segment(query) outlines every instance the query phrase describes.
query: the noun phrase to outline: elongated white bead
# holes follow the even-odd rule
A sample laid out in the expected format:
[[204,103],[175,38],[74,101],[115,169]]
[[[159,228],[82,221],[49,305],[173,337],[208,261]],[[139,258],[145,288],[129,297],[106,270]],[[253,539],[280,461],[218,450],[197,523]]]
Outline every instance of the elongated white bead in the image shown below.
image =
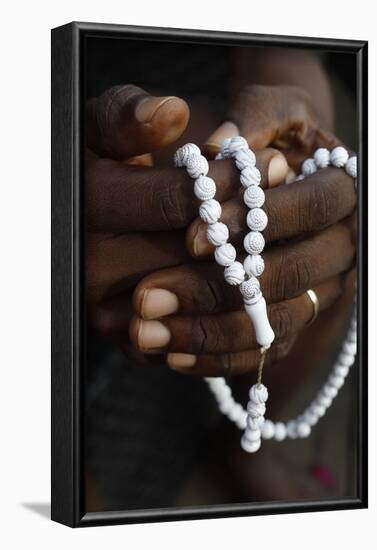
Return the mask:
[[315,163],[318,168],[326,168],[330,163],[330,153],[328,149],[324,148],[320,148],[315,151],[315,152],[313,156]]
[[348,159],[345,165],[345,169],[347,174],[354,179],[358,178],[357,177],[357,160],[356,156],[353,156]]
[[274,333],[271,327],[267,314],[267,307],[266,302],[262,294],[261,294],[255,298],[258,300],[244,301],[244,307],[252,322],[254,327],[257,343],[263,347],[269,347],[272,343],[275,337]]
[[244,298],[244,299],[249,300],[256,297],[260,292],[260,284],[257,278],[253,276],[250,277],[250,278],[240,284],[240,291]]
[[261,187],[255,185],[251,185],[245,189],[243,197],[245,204],[250,208],[259,208],[264,205],[265,199],[265,193]]
[[195,180],[194,187],[194,193],[197,198],[202,201],[206,201],[213,198],[216,192],[216,185],[213,179],[206,176],[200,176]]
[[259,170],[254,166],[254,167],[250,166],[246,166],[245,168],[241,170],[240,179],[241,184],[246,188],[252,185],[256,185],[256,186],[260,185],[261,179],[261,175]]
[[301,168],[303,176],[309,176],[313,174],[317,171],[317,166],[313,158],[307,158],[303,163]]
[[247,255],[244,261],[243,265],[246,273],[250,276],[259,277],[263,273],[265,264],[262,256],[258,254],[252,255]]
[[274,423],[270,420],[265,420],[265,421],[262,428],[262,437],[265,439],[270,439],[274,437],[275,433],[275,427]]
[[242,170],[248,166],[252,167],[255,166],[256,160],[255,154],[249,149],[245,150],[246,149],[244,149],[237,151],[234,158],[236,166],[240,170]]
[[174,163],[176,167],[182,167],[186,166],[186,163],[190,155],[194,154],[199,155],[201,154],[199,147],[198,148],[195,144],[189,143],[181,147],[177,150],[174,156]]
[[207,231],[207,238],[209,242],[216,246],[219,246],[225,244],[229,237],[229,232],[228,228],[223,222],[217,222],[209,225]]
[[257,429],[253,430],[251,430],[247,428],[244,433],[244,437],[249,441],[259,441],[261,438],[261,430]]
[[244,280],[245,276],[245,272],[241,263],[235,260],[232,264],[225,268],[224,273],[225,280],[231,285],[237,285],[241,284]]
[[208,162],[206,158],[201,155],[193,154],[188,157],[186,164],[186,169],[188,173],[191,177],[195,179],[199,177],[200,175],[205,176],[207,175],[209,168]]
[[248,428],[253,430],[257,429],[261,430],[263,425],[265,421],[265,417],[263,416],[252,417],[248,415],[247,416],[246,424]]
[[287,435],[287,432],[285,424],[281,422],[276,422],[275,425],[275,431],[274,436],[276,441],[281,441],[285,439]]
[[211,199],[205,201],[200,205],[199,212],[200,217],[205,223],[212,224],[218,221],[221,215],[221,211],[222,211],[220,203],[217,200]]
[[214,255],[216,262],[220,265],[226,267],[231,265],[235,261],[236,257],[236,250],[232,244],[228,243],[216,247]]
[[261,232],[266,228],[268,221],[267,214],[260,208],[253,208],[248,212],[246,221],[249,228],[253,231],[257,231]]
[[347,150],[344,147],[338,146],[331,151],[330,156],[330,160],[332,165],[338,168],[340,168],[344,167],[349,157]]
[[245,251],[251,255],[256,254],[260,254],[263,250],[265,245],[265,241],[263,236],[260,232],[254,231],[250,231],[245,237],[243,242]]

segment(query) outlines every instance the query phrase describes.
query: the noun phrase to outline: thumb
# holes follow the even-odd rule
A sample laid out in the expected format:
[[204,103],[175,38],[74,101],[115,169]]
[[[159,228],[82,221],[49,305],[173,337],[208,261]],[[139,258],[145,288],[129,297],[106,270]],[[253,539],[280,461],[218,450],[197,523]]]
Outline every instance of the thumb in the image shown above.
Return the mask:
[[142,89],[133,85],[126,85],[112,87],[100,96],[89,101],[87,109],[87,146],[99,156],[120,160],[153,152],[177,140],[186,128],[190,114],[188,105],[184,100],[173,96],[158,97],[150,95]]

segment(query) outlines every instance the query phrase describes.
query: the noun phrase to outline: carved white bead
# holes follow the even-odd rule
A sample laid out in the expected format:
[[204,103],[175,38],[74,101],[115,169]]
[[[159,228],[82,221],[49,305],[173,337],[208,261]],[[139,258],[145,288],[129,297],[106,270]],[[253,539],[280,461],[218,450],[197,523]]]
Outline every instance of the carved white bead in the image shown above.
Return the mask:
[[287,436],[292,439],[296,438],[297,436],[297,424],[295,420],[290,420],[286,425],[287,432]]
[[254,430],[246,429],[244,433],[244,437],[249,441],[256,441],[260,440],[261,436],[261,430],[257,429]]
[[286,438],[287,434],[287,432],[285,424],[281,422],[276,422],[275,425],[275,432],[274,436],[276,441],[282,441]]
[[330,160],[332,165],[338,168],[340,168],[344,167],[349,157],[347,150],[344,147],[338,146],[331,151],[330,156]]
[[[218,221],[221,215],[221,211],[222,211],[220,203],[214,199],[204,200],[200,206],[199,211],[200,218],[205,222],[209,224],[212,224]],[[209,179],[211,178],[206,178]]]
[[356,156],[353,156],[348,159],[345,165],[345,170],[347,174],[351,177],[355,179],[357,178],[357,160]]
[[311,428],[309,424],[305,422],[299,422],[297,425],[297,433],[299,437],[304,438],[309,436],[311,432]]
[[231,140],[231,138],[226,138],[223,142],[220,150],[220,154],[221,154],[223,158],[228,158],[231,156],[230,153],[229,148]]
[[246,252],[250,254],[260,254],[263,250],[265,245],[265,241],[263,236],[260,232],[252,231],[245,236],[243,243]]
[[261,187],[254,185],[252,185],[246,188],[243,196],[244,202],[249,208],[258,208],[262,207],[265,201],[265,193]]
[[330,163],[330,153],[328,149],[324,148],[320,148],[315,151],[313,157],[317,167],[320,168],[326,168]]
[[231,285],[235,286],[241,284],[244,280],[245,276],[245,272],[241,263],[235,260],[232,264],[225,268],[224,273],[225,280]]
[[265,417],[263,416],[252,417],[248,415],[247,416],[246,424],[249,429],[253,430],[257,429],[261,429],[264,424],[265,421]]
[[206,176],[200,176],[195,180],[194,187],[194,193],[197,198],[202,201],[206,201],[211,199],[215,196],[216,192],[216,185],[213,179]]
[[257,278],[253,276],[250,277],[250,278],[240,284],[240,291],[243,296],[246,300],[249,300],[256,297],[260,292],[260,284]]
[[259,449],[261,445],[261,438],[260,440],[251,442],[248,440],[243,436],[241,440],[241,447],[242,447],[244,451],[251,453],[257,452]]
[[303,163],[301,168],[303,176],[308,176],[314,174],[317,170],[317,166],[313,158],[307,158]]
[[190,155],[194,154],[199,155],[201,154],[199,147],[198,148],[195,144],[189,143],[181,147],[177,150],[174,156],[174,163],[176,167],[181,167],[186,166],[186,163]]
[[252,167],[255,166],[256,160],[255,154],[249,149],[245,150],[244,148],[236,153],[234,158],[236,166],[240,171],[248,166]]
[[246,139],[241,136],[236,136],[231,138],[228,147],[229,152],[231,156],[235,156],[239,151],[244,150],[249,150],[249,147],[247,142]]
[[258,404],[265,403],[268,399],[268,391],[266,387],[262,384],[254,384],[250,389],[249,394],[249,398],[253,403]]
[[255,418],[260,416],[264,416],[266,411],[266,404],[262,403],[257,404],[251,401],[249,401],[247,405],[247,411],[248,415],[252,418]]
[[257,341],[260,346],[265,347],[269,347],[274,340],[275,336],[270,324],[267,313],[267,307],[266,302],[261,292],[255,301],[253,300],[251,302],[244,301],[245,310],[249,316],[253,324]]
[[343,386],[344,382],[344,377],[333,374],[329,376],[328,381],[329,385],[334,387],[338,390]]
[[248,212],[246,221],[249,228],[253,231],[262,231],[266,228],[268,221],[267,214],[260,208],[253,208]]
[[216,246],[221,246],[219,245],[225,244],[229,237],[229,232],[228,228],[223,222],[218,222],[209,225],[207,231],[207,238],[209,242]]
[[270,420],[266,420],[263,425],[262,430],[262,435],[264,439],[270,439],[274,437],[275,433],[275,427],[274,423]]
[[259,277],[263,273],[265,264],[262,256],[258,254],[252,255],[247,255],[245,259],[243,264],[246,274],[250,276]]
[[252,185],[256,185],[256,186],[260,185],[261,179],[261,175],[259,170],[255,167],[250,166],[246,166],[245,168],[241,170],[240,179],[241,184],[246,188]]
[[209,168],[208,161],[204,156],[195,154],[191,154],[188,158],[186,162],[186,169],[188,173],[191,177],[195,179],[199,177],[200,175],[205,176],[207,175]]
[[217,247],[214,254],[216,262],[220,265],[226,267],[231,265],[235,261],[236,257],[236,250],[232,244],[227,243]]

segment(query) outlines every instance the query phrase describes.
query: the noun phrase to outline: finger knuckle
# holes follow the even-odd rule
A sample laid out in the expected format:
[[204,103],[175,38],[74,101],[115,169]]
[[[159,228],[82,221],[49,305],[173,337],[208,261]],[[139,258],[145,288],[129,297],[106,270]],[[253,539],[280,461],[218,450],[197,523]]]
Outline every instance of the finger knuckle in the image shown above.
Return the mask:
[[272,312],[272,323],[275,334],[276,340],[277,342],[281,342],[288,338],[292,334],[293,328],[293,320],[291,312],[288,305],[283,302],[274,306]]
[[215,352],[219,347],[220,337],[217,324],[212,317],[202,316],[198,316],[193,320],[192,327],[192,352],[199,354],[206,353],[211,351]]
[[161,216],[165,226],[170,229],[182,227],[188,224],[193,218],[195,214],[195,205],[192,196],[190,182],[187,182],[187,185],[180,185],[173,176],[165,179],[165,185],[161,186],[161,177],[156,178],[156,183],[153,187],[153,195],[152,200],[154,205],[159,205]]
[[270,292],[274,299],[280,301],[295,296],[310,286],[311,277],[308,258],[302,254],[296,252],[280,249],[277,253],[275,268],[271,270],[271,285]]

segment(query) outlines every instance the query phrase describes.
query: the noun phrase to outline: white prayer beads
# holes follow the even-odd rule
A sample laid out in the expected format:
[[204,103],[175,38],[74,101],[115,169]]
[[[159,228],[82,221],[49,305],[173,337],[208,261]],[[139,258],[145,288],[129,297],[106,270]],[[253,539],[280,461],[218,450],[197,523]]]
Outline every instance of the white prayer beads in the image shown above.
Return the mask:
[[[200,208],[200,216],[208,225],[207,239],[216,246],[215,255],[216,262],[225,268],[224,275],[227,282],[233,285],[240,285],[240,290],[244,299],[245,309],[253,323],[258,343],[262,346],[269,347],[275,336],[268,321],[266,304],[260,289],[260,284],[256,278],[262,274],[264,269],[264,262],[260,254],[264,247],[264,239],[261,232],[267,225],[267,215],[261,210],[266,196],[259,186],[261,179],[260,174],[255,165],[255,155],[248,148],[246,140],[240,137],[225,140],[218,158],[233,158],[237,167],[241,170],[240,181],[245,188],[244,195],[244,203],[251,209],[246,220],[251,230],[244,239],[244,247],[249,254],[244,261],[244,266],[236,260],[236,249],[228,242],[229,234],[228,228],[223,223],[218,221],[221,215],[221,205],[213,198],[216,191],[216,184],[208,176],[208,163],[194,144],[187,144],[175,153],[175,166],[186,166],[188,173],[196,180],[194,187],[195,195],[203,202]],[[261,384],[256,384],[250,389],[247,410],[235,401],[230,388],[226,383],[224,378],[205,378],[218,404],[220,411],[244,431],[241,441],[242,448],[247,452],[254,453],[261,447],[261,438],[282,441],[287,438],[304,438],[309,436],[313,428],[325,414],[343,385],[357,354],[357,317],[355,311],[344,343],[333,368],[326,382],[313,401],[302,414],[286,423],[265,420],[266,402],[268,398],[267,389]],[[348,156],[347,151],[342,147],[337,147],[331,153],[323,148],[316,150],[312,159],[308,159],[303,163],[302,172],[295,180],[300,181],[317,170],[328,166],[343,167],[348,175],[356,179],[357,173],[357,158]]]

